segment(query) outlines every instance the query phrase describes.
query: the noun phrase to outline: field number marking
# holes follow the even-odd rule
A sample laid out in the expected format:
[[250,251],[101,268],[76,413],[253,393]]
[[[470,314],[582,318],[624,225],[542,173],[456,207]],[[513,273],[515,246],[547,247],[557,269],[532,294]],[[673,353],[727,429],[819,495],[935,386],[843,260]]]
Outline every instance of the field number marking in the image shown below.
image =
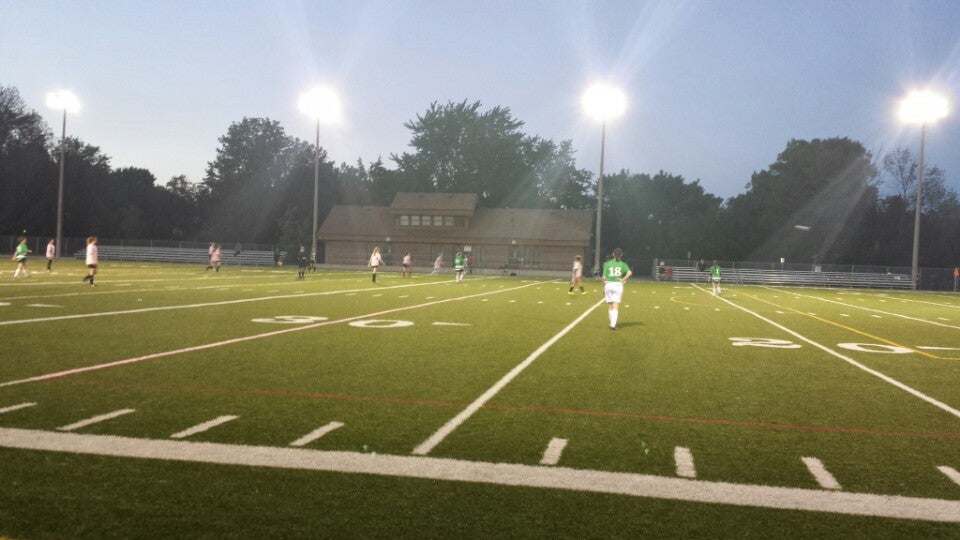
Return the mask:
[[295,324],[305,324],[319,322],[327,320],[326,317],[293,315],[282,315],[269,318],[257,318],[251,319],[252,322],[261,323]]
[[792,349],[801,348],[801,345],[792,342],[788,340],[769,338],[734,337],[729,338],[733,346],[747,346],[784,349]]
[[888,354],[907,354],[915,352],[913,349],[907,347],[884,344],[856,343],[838,343],[837,346],[849,350],[861,352]]
[[413,326],[415,324],[411,321],[395,320],[370,319],[368,320],[363,320],[350,322],[349,326],[360,328],[397,328]]

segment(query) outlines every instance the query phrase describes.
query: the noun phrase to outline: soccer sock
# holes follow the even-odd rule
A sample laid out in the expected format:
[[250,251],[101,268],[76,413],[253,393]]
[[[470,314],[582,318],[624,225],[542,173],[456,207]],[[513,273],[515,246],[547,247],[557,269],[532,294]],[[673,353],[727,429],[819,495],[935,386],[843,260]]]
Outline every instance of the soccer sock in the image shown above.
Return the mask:
[[372,275],[372,282],[376,283],[376,273],[375,273],[373,274]]
[[584,288],[581,284],[580,289],[580,291],[583,292],[585,292]]
[[574,288],[575,287],[571,286],[570,287],[568,292],[572,292]]
[[618,319],[618,309],[613,309],[615,310],[611,310],[611,326],[616,327]]
[[17,278],[19,276],[20,272],[20,268],[18,267],[15,271],[14,276],[12,277]]
[[24,270],[24,275],[25,277],[29,277],[30,273],[29,272],[25,267]]

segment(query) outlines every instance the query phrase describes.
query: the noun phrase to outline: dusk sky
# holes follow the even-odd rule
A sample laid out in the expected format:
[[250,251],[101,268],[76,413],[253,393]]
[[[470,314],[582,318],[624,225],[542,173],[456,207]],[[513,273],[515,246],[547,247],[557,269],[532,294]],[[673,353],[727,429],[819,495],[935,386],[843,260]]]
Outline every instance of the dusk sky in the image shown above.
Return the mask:
[[335,162],[372,161],[408,150],[410,131],[403,126],[436,101],[481,101],[484,107],[508,106],[526,134],[574,142],[578,167],[597,172],[601,127],[583,113],[579,98],[590,83],[602,79],[620,85],[629,98],[627,114],[608,124],[605,171],[667,172],[700,181],[707,191],[725,198],[743,192],[753,172],[767,168],[790,140],[846,136],[861,142],[877,159],[900,144],[919,153],[920,128],[901,124],[896,113],[898,101],[912,88],[938,88],[951,102],[951,115],[927,129],[926,163],[944,168],[949,185],[960,192],[960,0],[798,1],[419,1],[351,2],[261,1],[46,1],[0,0],[0,85],[17,87],[29,107],[41,112],[58,137],[61,116],[44,105],[46,92],[66,87],[79,96],[83,109],[67,120],[67,132],[111,155],[113,167],[134,166],[150,169],[162,184],[179,173],[199,182],[230,124],[250,116],[279,120],[289,135],[313,142],[314,122],[297,111],[299,94],[319,83],[335,87],[344,104],[342,123],[322,129],[321,144]]

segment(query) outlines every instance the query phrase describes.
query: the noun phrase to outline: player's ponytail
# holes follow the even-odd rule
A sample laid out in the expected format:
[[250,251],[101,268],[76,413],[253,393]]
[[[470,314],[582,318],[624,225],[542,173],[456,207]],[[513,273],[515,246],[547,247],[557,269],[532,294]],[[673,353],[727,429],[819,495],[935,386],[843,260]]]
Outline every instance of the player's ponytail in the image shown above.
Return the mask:
[[622,256],[622,251],[620,248],[616,248],[613,252],[613,257],[616,261],[620,261]]

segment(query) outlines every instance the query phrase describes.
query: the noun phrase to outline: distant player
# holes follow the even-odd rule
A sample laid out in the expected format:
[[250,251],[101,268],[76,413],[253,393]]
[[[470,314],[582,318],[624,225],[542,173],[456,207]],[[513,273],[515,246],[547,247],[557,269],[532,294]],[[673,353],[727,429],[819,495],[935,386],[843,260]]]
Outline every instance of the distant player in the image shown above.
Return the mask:
[[443,261],[443,256],[441,252],[435,260],[431,274],[432,275],[439,273],[442,267]]
[[208,265],[205,270],[209,270],[213,269],[213,256],[215,249],[216,243],[211,242],[208,249]]
[[315,272],[317,271],[317,266],[316,251],[312,249],[311,248],[309,263],[309,267],[310,271]]
[[464,257],[462,253],[458,251],[454,257],[454,268],[456,276],[456,282],[461,283],[463,279],[464,271]]
[[307,255],[305,251],[305,247],[301,245],[298,252],[297,256],[298,268],[298,279],[304,279],[305,272],[308,264]]
[[84,282],[89,281],[91,287],[94,287],[94,277],[97,273],[98,261],[98,251],[96,243],[98,239],[94,236],[89,236],[87,239],[85,262],[88,268],[88,275],[82,279]]
[[209,265],[216,271],[214,272],[219,272],[221,264],[222,249],[220,243],[214,244],[212,253],[210,255],[210,260]]
[[713,262],[709,270],[710,277],[712,285],[712,295],[720,295],[721,291],[721,287],[720,286],[722,269],[717,260],[713,260]]
[[582,257],[578,255],[574,257],[571,278],[570,287],[568,292],[569,296],[574,294],[574,288],[578,286],[582,294],[587,294],[582,284],[582,271],[583,273]]
[[371,255],[369,260],[368,265],[372,270],[372,282],[376,284],[377,271],[379,266],[384,263],[379,247],[375,247]]
[[625,283],[633,273],[627,264],[621,260],[622,252],[621,248],[616,248],[613,252],[613,258],[603,263],[602,277],[604,284],[604,295],[605,299],[608,304],[608,312],[609,326],[611,330],[616,330],[617,328],[619,306],[622,300],[622,296]]
[[56,250],[55,241],[52,237],[48,242],[46,249],[47,266],[47,270],[50,271],[52,270],[52,262],[56,255]]
[[405,251],[403,255],[402,262],[402,271],[401,278],[410,277],[411,275],[412,257],[409,251]]
[[17,238],[18,244],[13,255],[12,259],[18,263],[13,277],[17,278],[22,271],[25,277],[31,277],[26,265],[27,261],[27,255],[33,251],[28,249],[26,236],[22,236]]

